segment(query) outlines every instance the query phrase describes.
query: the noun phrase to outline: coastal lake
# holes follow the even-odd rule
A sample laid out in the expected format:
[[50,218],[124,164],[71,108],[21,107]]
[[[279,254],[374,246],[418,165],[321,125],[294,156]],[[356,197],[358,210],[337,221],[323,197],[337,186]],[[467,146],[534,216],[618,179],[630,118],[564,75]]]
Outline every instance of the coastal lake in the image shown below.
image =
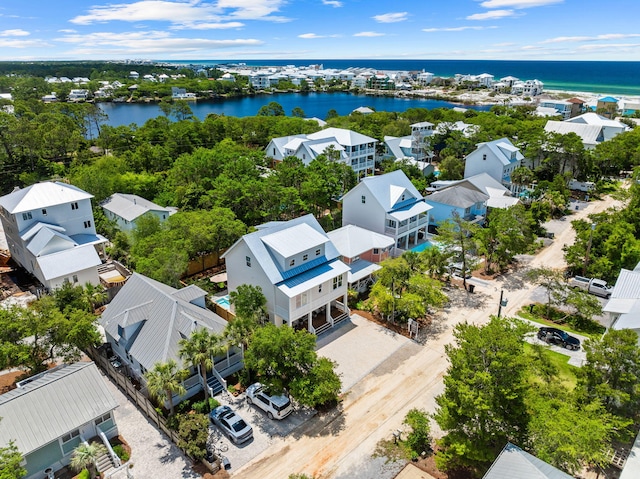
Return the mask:
[[[463,105],[437,100],[380,96],[359,95],[341,92],[331,93],[313,93],[291,93],[269,94],[227,99],[188,102],[191,109],[196,117],[202,120],[209,114],[214,114],[239,117],[255,116],[261,107],[273,101],[281,105],[288,116],[295,107],[300,107],[308,118],[313,117],[324,119],[332,108],[340,115],[347,115],[358,107],[367,106],[377,111],[403,112],[411,108],[423,108],[428,109],[462,107]],[[108,115],[107,125],[116,126],[133,124],[142,125],[148,120],[163,115],[157,103],[98,103],[99,107]],[[463,107],[488,112],[490,105]]]

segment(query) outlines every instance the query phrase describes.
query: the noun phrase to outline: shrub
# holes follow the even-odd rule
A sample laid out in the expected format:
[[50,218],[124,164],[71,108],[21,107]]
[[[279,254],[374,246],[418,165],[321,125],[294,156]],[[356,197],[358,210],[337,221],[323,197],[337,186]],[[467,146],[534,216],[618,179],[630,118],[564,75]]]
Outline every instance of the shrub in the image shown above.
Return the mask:
[[113,446],[113,450],[123,463],[128,461],[130,457],[129,453],[127,452],[122,444],[118,444],[118,445]]
[[178,446],[183,449],[190,456],[198,460],[202,459],[205,455],[206,451],[206,444],[208,436],[208,428],[209,422],[207,416],[203,414],[183,414],[179,416],[179,424],[178,433],[179,437]]
[[90,472],[87,470],[89,469],[83,469],[76,477],[76,479],[90,479]]
[[424,411],[414,408],[409,411],[405,418],[404,423],[410,426],[412,430],[409,433],[405,442],[410,450],[411,459],[417,458],[422,452],[427,452],[431,450],[430,441],[431,443],[430,432],[429,415]]

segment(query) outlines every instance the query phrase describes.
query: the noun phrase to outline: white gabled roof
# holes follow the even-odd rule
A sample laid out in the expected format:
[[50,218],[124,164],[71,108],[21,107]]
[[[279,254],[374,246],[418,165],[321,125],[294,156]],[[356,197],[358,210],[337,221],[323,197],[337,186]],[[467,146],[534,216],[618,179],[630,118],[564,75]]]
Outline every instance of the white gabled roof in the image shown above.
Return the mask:
[[549,120],[544,127],[545,132],[561,134],[575,133],[579,136],[584,144],[594,145],[603,140],[602,131],[602,126],[594,124],[579,123],[575,123],[567,121],[561,121]]
[[98,266],[102,263],[98,255],[94,246],[90,244],[83,245],[74,247],[54,253],[37,257],[37,262],[44,276],[47,280],[71,275],[83,270]]
[[478,149],[484,146],[490,149],[494,156],[500,160],[504,166],[509,165],[513,161],[510,157],[510,153],[516,152],[515,160],[521,160],[525,158],[520,152],[518,148],[513,145],[510,140],[506,138],[496,140],[477,144]]
[[0,395],[0,445],[4,445],[13,440],[22,454],[27,455],[87,423],[91,422],[116,408],[118,404],[111,393],[96,366],[93,362],[78,362],[70,365],[65,365],[37,376],[21,387]]
[[510,443],[508,443],[493,463],[490,468],[483,477],[484,479],[573,479],[573,477],[565,473]]
[[601,127],[611,127],[620,128],[624,129],[628,127],[624,124],[615,120],[612,120],[592,112],[588,112],[570,119],[566,120],[567,123],[583,123],[591,125],[597,125]]
[[322,234],[310,226],[306,223],[300,223],[289,228],[262,236],[262,240],[268,247],[282,256],[282,257],[287,258],[330,241],[326,234]]
[[72,185],[60,182],[42,182],[20,189],[0,198],[0,205],[4,207],[10,214],[14,214],[73,202],[92,198],[92,195]]
[[381,249],[390,247],[394,245],[394,238],[377,233],[355,225],[347,225],[327,233],[329,238],[335,246],[341,256],[348,258],[352,258],[375,248]]
[[139,217],[150,211],[156,211],[170,213],[168,209],[158,205],[137,195],[131,194],[127,194],[115,193],[101,203],[102,208],[113,213],[122,218],[128,221],[133,221]]
[[336,139],[339,144],[346,146],[351,146],[369,143],[377,143],[378,140],[351,130],[338,128],[330,127],[308,135],[306,136],[310,139],[330,138],[332,137]]
[[367,189],[383,208],[387,212],[392,211],[398,198],[397,194],[400,189],[405,190],[416,200],[421,200],[424,198],[411,182],[403,171],[400,169],[380,176],[372,176],[363,178],[358,185],[345,194],[345,196],[352,194],[361,194],[363,189]]

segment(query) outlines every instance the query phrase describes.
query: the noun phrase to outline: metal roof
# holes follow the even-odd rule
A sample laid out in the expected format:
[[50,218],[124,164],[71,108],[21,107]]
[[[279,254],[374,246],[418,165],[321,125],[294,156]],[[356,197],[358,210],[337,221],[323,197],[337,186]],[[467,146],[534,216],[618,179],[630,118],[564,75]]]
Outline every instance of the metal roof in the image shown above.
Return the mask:
[[118,405],[97,368],[93,362],[80,362],[54,369],[40,375],[20,388],[15,389],[0,396],[0,437],[0,445],[4,445],[13,439],[22,454],[26,455],[91,421],[115,409]]
[[155,363],[174,359],[180,366],[182,362],[178,355],[179,340],[190,335],[193,330],[204,327],[216,333],[222,333],[227,323],[224,319],[211,311],[185,300],[189,298],[197,299],[206,293],[198,288],[185,288],[185,290],[179,290],[134,272],[114,299],[106,308],[100,319],[100,323],[108,334],[116,339],[120,337],[119,325],[121,328],[139,324],[137,334],[126,338],[125,348],[145,369],[152,369]]
[[615,299],[619,298],[640,299],[640,272],[632,271],[626,269],[622,269],[613,288],[611,298]]
[[[524,157],[521,153],[518,148],[513,145],[510,140],[506,138],[502,138],[494,141],[479,143],[476,151],[484,147],[488,148],[494,155],[498,159],[505,165],[509,165],[512,161],[518,161],[524,159]],[[514,152],[516,153],[514,160],[511,159],[510,153]]]
[[59,250],[72,248],[78,244],[68,236],[63,234],[60,232],[47,227],[40,229],[36,235],[28,242],[27,249],[35,256],[40,256],[43,250],[48,247],[54,242],[58,243]]
[[102,208],[113,213],[122,218],[128,221],[133,221],[144,214],[150,211],[154,211],[170,213],[168,209],[158,205],[139,196],[138,195],[115,193],[101,203]]
[[573,479],[573,477],[565,473],[508,442],[505,447],[482,479]]
[[349,265],[351,269],[348,274],[348,283],[353,283],[370,275],[374,272],[379,270],[382,268],[380,265],[361,259]]
[[386,212],[393,210],[397,199],[395,193],[401,188],[407,191],[415,200],[421,200],[424,198],[411,182],[404,172],[400,169],[380,176],[371,176],[363,178],[355,187],[345,194],[345,198],[349,195],[363,195],[368,190],[374,198]]
[[290,298],[292,298],[301,293],[309,290],[333,278],[350,270],[349,266],[339,260],[335,260],[331,262],[326,263],[284,281],[277,285],[278,289]]
[[544,128],[545,132],[549,132],[561,134],[575,133],[581,138],[584,144],[589,144],[594,145],[603,140],[602,133],[602,127],[596,124],[576,123],[565,121],[548,120]]
[[337,249],[341,256],[348,258],[352,258],[375,248],[381,249],[390,247],[395,244],[394,238],[377,233],[360,227],[355,225],[347,225],[327,233],[328,236]]
[[399,221],[403,221],[407,219],[430,210],[434,207],[428,204],[424,201],[419,201],[412,204],[393,211],[388,213],[392,217]]
[[272,250],[276,252],[285,258],[287,258],[303,252],[329,241],[327,235],[319,232],[304,222],[279,231],[263,236],[262,241]]
[[454,185],[441,190],[436,191],[427,197],[426,200],[429,203],[438,203],[452,206],[460,208],[468,208],[479,202],[486,202],[490,197],[479,191],[470,189],[461,185]]
[[374,138],[346,129],[330,127],[308,135],[307,138],[311,139],[330,138],[332,137],[336,139],[339,144],[346,146],[351,146],[369,143],[376,143],[379,141]]
[[46,280],[48,280],[73,274],[86,269],[100,265],[102,263],[93,245],[87,244],[68,249],[58,252],[37,257],[37,262]]
[[13,192],[0,198],[0,205],[4,207],[9,213],[13,214],[30,211],[41,208],[45,208],[53,206],[92,198],[92,195],[72,185],[60,182],[41,182]]

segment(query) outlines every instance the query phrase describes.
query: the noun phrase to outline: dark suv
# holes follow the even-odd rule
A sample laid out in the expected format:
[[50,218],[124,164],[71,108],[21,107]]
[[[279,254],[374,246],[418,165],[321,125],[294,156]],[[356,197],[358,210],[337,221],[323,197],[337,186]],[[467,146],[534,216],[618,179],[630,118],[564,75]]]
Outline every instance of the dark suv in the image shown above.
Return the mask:
[[557,328],[545,327],[540,327],[537,336],[538,338],[548,343],[558,345],[570,350],[580,350],[580,340],[570,335],[566,332]]

